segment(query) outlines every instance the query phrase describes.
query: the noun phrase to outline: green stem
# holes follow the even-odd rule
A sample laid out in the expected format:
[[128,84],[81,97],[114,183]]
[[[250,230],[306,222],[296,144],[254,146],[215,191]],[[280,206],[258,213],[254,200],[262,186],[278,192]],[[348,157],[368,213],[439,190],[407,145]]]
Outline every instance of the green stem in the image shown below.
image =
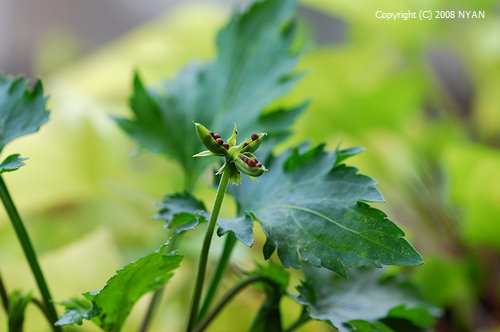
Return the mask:
[[30,300],[30,302],[37,306],[39,309],[44,315],[49,322],[50,320],[49,314],[47,311],[44,305],[39,299],[32,297]]
[[58,318],[49,290],[41,269],[35,252],[23,223],[19,214],[10,195],[6,185],[0,174],[0,197],[15,230],[17,236],[31,269],[41,294],[45,307],[50,318],[49,322],[50,322],[53,330],[58,332],[62,330],[60,327],[54,325]]
[[191,332],[194,327],[198,313],[199,304],[203,287],[210,246],[217,220],[224,197],[229,181],[229,167],[226,167],[223,172],[216,195],[207,230],[202,247],[198,268],[196,283],[192,299],[190,315],[186,331]]
[[307,309],[304,305],[302,308],[302,311],[298,319],[283,332],[289,332],[293,331],[311,319],[307,311]]
[[200,321],[206,313],[213,300],[214,297],[229,262],[231,254],[236,244],[237,240],[233,232],[229,232],[226,237],[224,248],[220,258],[219,258],[217,266],[215,272],[203,301],[200,311],[197,318],[197,321]]
[[199,332],[203,331],[229,302],[242,290],[249,285],[256,282],[263,282],[268,284],[275,288],[280,288],[272,279],[264,276],[252,276],[239,282],[225,294],[223,296],[215,305],[214,307],[195,328],[194,332]]
[[152,319],[155,309],[159,302],[164,289],[164,286],[161,287],[154,292],[148,307],[146,314],[139,330],[141,332],[146,332],[148,329]]
[[2,303],[3,306],[6,312],[8,312],[9,303],[8,294],[5,286],[2,279],[1,274],[0,275],[0,296]]

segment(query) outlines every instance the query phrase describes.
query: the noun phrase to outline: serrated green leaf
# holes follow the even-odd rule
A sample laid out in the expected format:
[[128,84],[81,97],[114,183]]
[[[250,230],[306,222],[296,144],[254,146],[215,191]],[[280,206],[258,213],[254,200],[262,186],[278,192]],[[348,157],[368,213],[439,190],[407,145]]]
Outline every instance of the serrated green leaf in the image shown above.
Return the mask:
[[[187,192],[179,193],[172,195],[165,195],[164,201],[158,204],[161,208],[157,215],[154,216],[154,219],[165,220],[165,227],[173,230],[177,233],[181,233],[193,229],[199,224],[208,221],[209,215],[203,203]],[[253,226],[254,221],[250,214],[237,218],[218,218],[217,223],[219,227],[217,231],[218,236],[222,236],[229,231],[232,231],[241,242],[251,247],[254,241]]]
[[258,1],[243,13],[235,13],[228,24],[219,31],[217,38],[218,55],[214,61],[204,64],[193,63],[182,70],[174,80],[165,83],[164,88],[156,91],[146,89],[137,74],[134,79],[134,92],[129,102],[134,116],[130,119],[122,118],[117,119],[118,124],[144,148],[156,153],[161,153],[177,160],[192,181],[196,180],[203,170],[212,160],[192,158],[202,147],[192,129],[192,121],[201,123],[225,137],[231,134],[234,122],[238,122],[240,134],[245,137],[258,130],[263,131],[276,138],[286,137],[289,133],[288,128],[304,107],[303,105],[290,110],[279,109],[263,113],[264,108],[288,92],[298,79],[300,75],[291,74],[300,53],[293,49],[295,30],[293,19],[296,7],[296,0]]
[[19,291],[15,290],[9,295],[8,318],[8,332],[22,332],[25,315],[25,310],[31,299],[31,294],[24,295]]
[[200,222],[207,222],[208,214],[203,203],[195,198],[187,192],[181,194],[179,193],[172,195],[165,195],[164,200],[158,204],[161,209],[154,217],[154,219],[158,219],[165,220],[165,227],[174,230],[177,234],[195,228]]
[[340,165],[334,168],[337,158],[337,151],[326,152],[323,145],[308,149],[305,144],[268,161],[270,171],[261,177],[260,183],[256,185],[246,180],[239,186],[229,188],[243,211],[253,213],[261,225],[268,238],[264,247],[264,255],[267,260],[277,246],[279,258],[285,267],[299,268],[302,260],[317,266],[323,266],[342,276],[347,276],[346,267],[394,265],[417,265],[423,262],[422,258],[412,246],[403,238],[404,234],[382,211],[369,206],[366,202],[383,202],[383,196],[375,187],[376,181],[367,176],[358,174],[356,168]]
[[10,142],[16,138],[22,136],[38,131],[40,127],[48,120],[49,112],[46,108],[47,97],[43,96],[43,87],[41,81],[36,81],[32,89],[28,89],[28,82],[22,77],[15,78],[9,77],[4,77],[0,75],[0,152]]
[[81,325],[83,321],[83,319],[90,320],[94,317],[98,316],[101,310],[92,302],[85,299],[73,298],[72,299],[58,303],[59,304],[65,307],[66,311],[59,319],[55,324],[59,326],[76,324]]
[[26,160],[29,158],[22,158],[21,159],[20,154],[12,154],[7,157],[0,165],[0,174],[5,172],[9,172],[14,171],[25,165],[24,160]]
[[238,218],[218,218],[217,223],[219,227],[217,230],[217,235],[221,236],[230,231],[234,233],[237,239],[249,247],[253,245],[254,240],[253,227],[254,221],[250,213]]
[[172,271],[178,267],[182,258],[178,253],[163,253],[165,246],[162,246],[159,250],[141,258],[138,260],[129,264],[117,272],[106,284],[100,291],[83,293],[84,297],[92,303],[91,307],[86,302],[78,301],[68,301],[69,305],[62,304],[69,309],[60,319],[57,323],[59,325],[75,324],[80,324],[83,319],[91,319],[105,331],[119,331],[134,304],[145,294],[158,288],[165,284],[173,275]]
[[[396,277],[382,278],[382,271],[378,269],[359,269],[350,271],[349,279],[340,278],[326,269],[305,265],[304,272],[306,279],[301,286],[297,287],[299,294],[295,300],[301,304],[306,305],[312,318],[329,322],[341,331],[348,331],[344,324],[357,320],[362,320],[372,322],[392,316],[391,313],[404,311],[408,314],[397,318],[410,319],[412,323],[425,322],[423,327],[427,327],[427,317],[438,314],[438,310],[422,299],[420,295],[412,285]],[[418,314],[423,314],[423,318],[417,318]]]

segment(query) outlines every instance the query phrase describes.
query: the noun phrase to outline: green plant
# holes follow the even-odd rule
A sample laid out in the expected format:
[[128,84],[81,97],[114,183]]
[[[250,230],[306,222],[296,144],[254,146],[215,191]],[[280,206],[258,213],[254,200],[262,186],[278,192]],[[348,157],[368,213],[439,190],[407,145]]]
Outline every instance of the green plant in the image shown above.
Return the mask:
[[[166,196],[157,217],[166,221],[167,228],[171,230],[171,241],[118,271],[100,291],[83,293],[83,297],[60,302],[67,310],[55,324],[54,328],[90,320],[106,331],[119,331],[135,303],[146,293],[156,291],[141,330],[147,329],[160,290],[170,279],[182,260],[174,241],[187,231],[201,228],[203,223],[208,222],[202,247],[186,331],[203,331],[230,301],[249,285],[257,284],[266,296],[250,327],[251,331],[292,331],[312,319],[322,320],[341,330],[365,331],[422,329],[432,326],[436,312],[401,275],[389,275],[367,268],[380,268],[384,265],[412,266],[421,264],[423,259],[404,237],[404,233],[381,211],[367,203],[384,201],[372,178],[358,173],[356,168],[345,165],[345,160],[364,150],[358,147],[328,151],[323,144],[315,146],[305,143],[277,155],[273,153],[274,147],[291,133],[289,128],[308,103],[290,108],[276,106],[280,97],[288,93],[301,74],[292,73],[302,48],[296,37],[295,0],[270,0],[257,3],[241,14],[237,13],[218,35],[217,43],[219,52],[215,61],[202,65],[194,64],[181,71],[176,79],[165,85],[167,91],[147,89],[136,73],[133,84],[134,91],[130,101],[133,118],[117,118],[118,125],[145,149],[175,159],[182,167],[185,180],[185,192]],[[242,270],[237,274],[240,280],[213,304],[238,240],[249,247],[255,243],[253,225],[257,220],[267,237],[262,249],[266,261],[276,252],[281,264],[258,264],[254,270]],[[212,210],[208,211],[195,195],[201,174],[213,165],[221,166],[215,176],[219,183]],[[216,227],[218,236],[225,236],[225,244],[207,291],[203,294],[211,241]],[[284,328],[280,307],[283,296],[293,298],[303,309],[295,322]],[[2,291],[2,299],[12,317],[13,325],[20,326],[29,295],[17,301],[7,299]],[[226,190],[237,202],[237,212],[233,218],[218,218]],[[304,277],[297,294],[289,293],[290,267],[302,270]],[[3,196],[0,192],[16,228],[22,225],[5,188]],[[12,155],[0,165],[4,171],[18,169],[23,164],[19,155]],[[21,113],[39,121],[28,126],[28,132],[37,130],[47,117],[29,113],[40,108],[31,107]],[[52,302],[41,289],[50,322],[54,322]],[[192,158],[214,155],[225,158],[222,166],[213,158]],[[236,134],[250,138],[236,145]],[[37,263],[32,248],[28,261]],[[210,131],[200,123],[219,131],[220,135]],[[254,134],[259,129],[268,134]],[[208,151],[199,152],[204,144]],[[27,237],[20,242],[30,244]],[[40,271],[41,284],[46,286]]]
[[[364,150],[359,147],[325,152],[324,145],[313,147],[303,144],[276,156],[271,155],[272,147],[289,134],[288,128],[306,104],[291,109],[261,110],[288,91],[299,76],[290,72],[302,50],[296,46],[294,13],[295,1],[274,0],[256,3],[244,13],[234,15],[229,24],[220,31],[217,41],[219,51],[216,61],[202,65],[192,64],[180,72],[176,80],[164,84],[167,91],[146,89],[137,74],[134,79],[134,93],[129,102],[134,115],[132,119],[117,118],[118,124],[145,149],[178,160],[184,171],[186,192],[166,196],[156,219],[165,219],[167,228],[172,230],[175,238],[207,221],[208,226],[202,248],[187,327],[187,331],[203,330],[234,296],[250,284],[263,282],[267,297],[250,328],[254,331],[273,328],[277,331],[283,330],[279,306],[282,296],[288,296],[288,272],[273,264],[243,273],[248,275],[212,305],[237,240],[249,246],[254,242],[253,225],[255,220],[261,224],[268,239],[262,250],[268,260],[276,249],[283,266],[296,268],[312,264],[296,299],[304,307],[299,319],[285,330],[293,330],[311,318],[328,321],[339,329],[361,329],[363,325],[390,328],[394,324],[389,320],[395,317],[412,326],[428,328],[432,323],[433,308],[400,282],[385,288],[379,274],[361,275],[353,279],[339,280],[328,273],[347,278],[349,268],[365,266],[378,267],[385,265],[419,265],[423,259],[403,237],[404,233],[379,210],[369,206],[366,202],[383,202],[382,194],[374,187],[376,182],[344,164],[345,159]],[[378,313],[368,314],[362,310],[355,311],[345,319],[333,319],[336,309],[322,308],[326,314],[316,314],[315,305],[324,301],[322,287],[346,287],[363,284],[368,277],[376,290],[378,283],[388,300]],[[193,194],[197,180],[214,159],[191,156],[224,156],[225,162],[218,171],[219,184],[211,214]],[[209,248],[216,225],[219,236],[227,236],[224,248],[203,300],[202,293]],[[218,218],[226,188],[238,203],[238,217],[232,219]],[[268,133],[268,139],[259,134],[247,141],[249,152],[245,143],[236,146],[236,126],[230,136],[233,121],[238,122],[238,134],[249,137],[253,131],[262,130]],[[107,311],[94,302],[86,304],[84,314],[60,323],[81,323],[96,306]],[[326,277],[319,283],[312,277],[321,265],[332,272],[321,271]],[[198,140],[194,137],[193,120],[218,130],[220,135],[212,133],[202,125],[196,124]],[[154,296],[142,330],[146,330],[158,296]],[[261,145],[260,153],[261,167],[256,167],[253,144]],[[240,176],[240,171],[251,176],[262,175],[258,184]],[[105,327],[97,321],[106,330],[118,330],[119,325]],[[209,150],[200,153],[203,144]],[[71,318],[71,310],[63,317]],[[242,184],[230,186],[229,181]],[[221,137],[229,137],[226,143]]]

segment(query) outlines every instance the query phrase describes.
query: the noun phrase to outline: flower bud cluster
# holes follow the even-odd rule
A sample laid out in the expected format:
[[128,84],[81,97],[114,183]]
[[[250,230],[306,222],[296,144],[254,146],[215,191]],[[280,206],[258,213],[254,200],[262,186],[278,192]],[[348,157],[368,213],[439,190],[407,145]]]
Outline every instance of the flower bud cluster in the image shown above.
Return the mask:
[[210,156],[218,156],[225,157],[226,163],[220,168],[219,172],[229,166],[232,176],[230,179],[233,183],[238,183],[241,177],[240,172],[250,176],[251,178],[260,176],[267,170],[252,153],[257,150],[266,134],[264,133],[253,133],[250,138],[236,146],[237,129],[235,124],[232,136],[226,142],[222,139],[220,134],[217,134],[198,123],[195,123],[197,133],[200,140],[208,150],[196,154],[195,157]]

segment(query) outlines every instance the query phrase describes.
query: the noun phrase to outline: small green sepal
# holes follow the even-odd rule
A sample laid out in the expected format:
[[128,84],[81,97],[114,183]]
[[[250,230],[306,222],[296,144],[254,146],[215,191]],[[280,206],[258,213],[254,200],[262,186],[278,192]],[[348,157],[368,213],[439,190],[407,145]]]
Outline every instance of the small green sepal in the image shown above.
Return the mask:
[[25,165],[24,161],[28,159],[29,158],[24,158],[20,157],[20,154],[12,154],[7,157],[1,164],[0,162],[0,174],[4,173],[5,172],[9,172],[14,171]]
[[236,144],[236,136],[238,132],[237,131],[237,127],[235,122],[234,125],[232,136],[229,139],[228,137],[228,141],[227,141],[230,146],[235,146]]
[[199,157],[216,156],[221,156],[219,155],[214,153],[208,150],[207,150],[200,152],[192,156],[195,157]]

